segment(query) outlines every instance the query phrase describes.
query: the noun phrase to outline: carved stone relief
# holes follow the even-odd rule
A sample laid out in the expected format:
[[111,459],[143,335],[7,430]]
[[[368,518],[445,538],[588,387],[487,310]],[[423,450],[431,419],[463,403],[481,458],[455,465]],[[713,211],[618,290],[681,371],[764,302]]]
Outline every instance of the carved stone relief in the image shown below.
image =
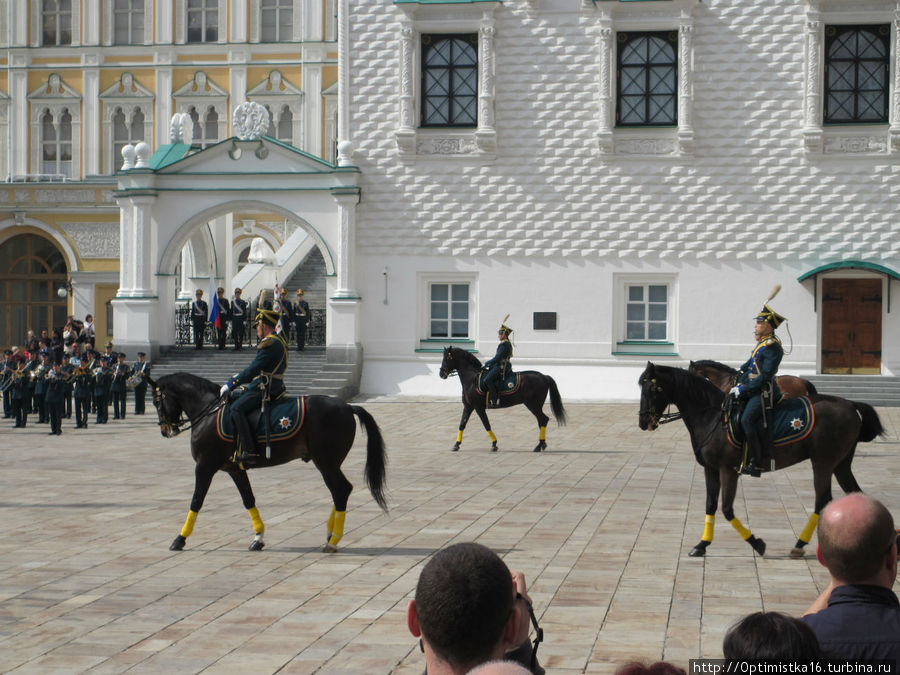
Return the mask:
[[119,257],[120,248],[118,223],[63,223],[62,226],[74,243],[79,255],[83,258],[97,258],[110,259]]

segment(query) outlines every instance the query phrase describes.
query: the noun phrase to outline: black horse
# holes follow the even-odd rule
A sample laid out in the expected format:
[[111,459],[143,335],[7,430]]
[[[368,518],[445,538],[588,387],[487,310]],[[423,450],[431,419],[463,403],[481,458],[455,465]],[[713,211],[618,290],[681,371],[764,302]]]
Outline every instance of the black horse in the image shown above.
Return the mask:
[[[656,430],[665,410],[669,404],[676,406],[688,430],[696,459],[704,469],[706,486],[706,513],[705,526],[701,540],[690,552],[691,556],[703,556],[713,539],[714,520],[721,488],[723,514],[736,531],[762,556],[765,551],[765,543],[751,534],[735,516],[733,507],[739,475],[735,469],[739,464],[741,451],[728,442],[722,422],[722,405],[725,394],[707,379],[679,368],[649,364],[640,377],[641,397],[638,426],[644,430]],[[857,443],[870,441],[884,433],[879,417],[870,405],[831,396],[815,396],[810,398],[814,408],[816,423],[808,438],[780,447],[776,454],[776,471],[810,458],[813,470],[815,497],[814,511],[791,552],[791,557],[801,557],[815,529],[819,513],[832,498],[831,479],[833,474],[844,493],[861,491],[850,469]]]
[[[445,379],[455,371],[459,374],[462,385],[462,400],[464,408],[461,418],[456,443],[451,450],[458,451],[462,441],[463,432],[473,410],[477,412],[492,442],[491,451],[497,451],[497,439],[492,430],[485,411],[486,401],[485,394],[476,391],[478,376],[482,369],[482,363],[468,351],[454,347],[446,347],[443,352],[443,358],[439,373],[441,378]],[[511,393],[500,393],[500,407],[508,407],[522,403],[537,419],[539,426],[539,441],[533,452],[539,452],[546,449],[546,428],[549,418],[542,410],[549,390],[552,411],[559,426],[566,423],[566,416],[562,401],[555,382],[553,378],[536,371],[522,371],[517,374],[521,379],[518,387]]]
[[[306,396],[304,422],[297,434],[287,440],[271,443],[271,459],[262,454],[251,468],[262,468],[280,465],[295,459],[311,460],[321,473],[332,496],[334,506],[329,518],[325,551],[334,552],[342,536],[348,499],[353,487],[340,469],[354,441],[356,429],[354,414],[359,417],[367,432],[367,455],[365,469],[365,479],[375,501],[383,510],[387,510],[384,494],[386,460],[384,444],[377,423],[365,409],[328,396]],[[219,385],[189,373],[178,373],[162,377],[157,381],[146,378],[152,389],[162,435],[170,439],[180,433],[182,424],[191,423],[191,452],[195,462],[195,486],[188,516],[184,526],[171,545],[169,550],[182,550],[191,532],[215,473],[221,469],[231,476],[250,515],[255,535],[249,550],[262,550],[264,526],[255,505],[255,498],[244,466],[232,460],[234,449],[232,441],[221,440],[217,430],[216,413],[220,409]]]

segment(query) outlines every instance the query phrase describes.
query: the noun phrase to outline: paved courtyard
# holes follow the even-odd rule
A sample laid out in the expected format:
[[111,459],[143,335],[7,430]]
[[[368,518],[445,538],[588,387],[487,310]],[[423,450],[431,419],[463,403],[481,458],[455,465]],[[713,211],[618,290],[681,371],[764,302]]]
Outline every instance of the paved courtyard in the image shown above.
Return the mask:
[[[757,557],[719,514],[715,540],[705,560],[687,557],[703,529],[704,485],[680,421],[650,433],[637,429],[637,404],[567,403],[569,425],[548,427],[548,452],[532,453],[538,431],[524,407],[491,414],[501,451],[490,454],[487,435],[473,418],[459,453],[450,453],[461,408],[457,400],[359,399],[380,423],[388,447],[388,515],[379,511],[362,481],[365,435],[361,431],[344,467],[354,486],[344,537],[338,554],[321,553],[331,499],[316,469],[300,462],[250,474],[266,527],[266,549],[249,553],[252,525],[229,478],[218,474],[184,552],[167,550],[187,515],[194,477],[188,438],[162,439],[152,414],[79,431],[67,420],[62,437],[48,436],[46,424],[15,431],[9,419],[0,421],[0,449],[4,463],[0,509],[6,532],[0,542],[0,672],[421,673],[425,665],[416,640],[406,631],[405,608],[426,557],[449,543],[474,539],[498,551],[510,566],[525,573],[545,637],[539,657],[550,673],[611,673],[625,660],[663,658],[685,666],[690,657],[720,657],[723,633],[740,615],[764,609],[800,614],[828,580],[811,551],[803,561],[787,556],[813,505],[813,490],[809,463],[764,478],[741,480],[736,515],[769,545],[766,557]],[[900,515],[895,466],[900,456],[900,409],[878,409],[889,436],[860,446],[853,468],[861,485]]]

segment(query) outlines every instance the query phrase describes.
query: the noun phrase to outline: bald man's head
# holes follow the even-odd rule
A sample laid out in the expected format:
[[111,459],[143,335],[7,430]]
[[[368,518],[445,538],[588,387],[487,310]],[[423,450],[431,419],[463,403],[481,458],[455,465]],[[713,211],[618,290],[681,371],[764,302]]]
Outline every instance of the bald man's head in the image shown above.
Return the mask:
[[879,501],[861,493],[853,493],[828,504],[822,513],[818,528],[818,542],[821,558],[835,580],[847,584],[871,583],[884,568],[885,558],[897,538],[892,515]]

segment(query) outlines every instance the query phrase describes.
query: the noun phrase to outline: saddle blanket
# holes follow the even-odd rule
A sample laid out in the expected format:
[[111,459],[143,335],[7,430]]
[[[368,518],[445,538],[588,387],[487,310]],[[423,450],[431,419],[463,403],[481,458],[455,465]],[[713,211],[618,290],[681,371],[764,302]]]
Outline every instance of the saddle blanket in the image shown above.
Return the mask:
[[[780,447],[803,440],[811,433],[815,424],[815,412],[809,397],[798,397],[796,398],[784,398],[774,409],[773,419],[770,423],[775,446]],[[730,416],[726,422],[726,433],[729,443],[733,446],[739,448],[743,445],[744,436],[739,418],[735,416]]]
[[[298,433],[304,423],[306,408],[306,396],[294,398],[285,398],[272,405],[269,411],[269,417],[270,441],[275,442],[290,439]],[[225,441],[233,441],[235,434],[234,424],[231,417],[231,406],[229,405],[217,411],[216,425],[218,436]],[[250,415],[249,421],[258,442],[265,443],[265,432],[261,410]]]
[[[516,393],[521,385],[521,374],[512,372],[508,374],[504,380],[499,384],[498,391],[500,396],[507,396]],[[476,392],[479,394],[486,394],[487,387],[482,386],[481,381],[484,373],[480,373],[476,383]]]

